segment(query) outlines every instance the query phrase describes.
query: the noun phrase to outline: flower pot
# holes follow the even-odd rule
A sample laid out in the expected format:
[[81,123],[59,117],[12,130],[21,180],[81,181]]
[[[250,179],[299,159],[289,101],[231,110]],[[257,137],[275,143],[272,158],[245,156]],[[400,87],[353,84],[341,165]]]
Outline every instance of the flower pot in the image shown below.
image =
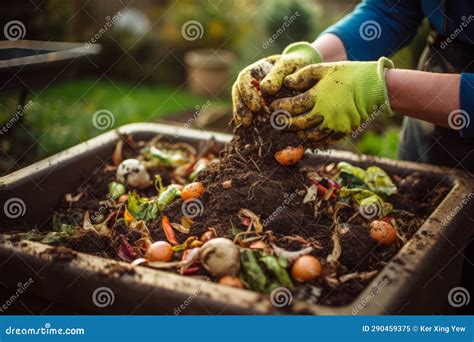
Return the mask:
[[234,53],[224,50],[202,49],[188,51],[183,57],[187,67],[187,86],[192,93],[200,96],[213,97],[217,96],[225,92],[230,82],[230,71],[235,59]]

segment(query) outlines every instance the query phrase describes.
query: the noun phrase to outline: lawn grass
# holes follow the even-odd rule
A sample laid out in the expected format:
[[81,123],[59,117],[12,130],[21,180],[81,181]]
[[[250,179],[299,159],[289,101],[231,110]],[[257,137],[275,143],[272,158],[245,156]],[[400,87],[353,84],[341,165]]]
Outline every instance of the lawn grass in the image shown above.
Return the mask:
[[[123,82],[109,81],[84,80],[54,85],[42,92],[30,96],[27,101],[32,100],[35,105],[25,113],[26,126],[16,127],[15,135],[8,142],[0,141],[0,161],[0,174],[11,170],[16,156],[27,155],[21,164],[13,165],[14,169],[44,158],[116,127],[132,122],[153,122],[168,115],[195,110],[204,105],[209,101],[213,104],[221,104],[230,100],[230,96],[223,99],[209,99],[190,94],[186,89],[160,85],[143,85],[134,86]],[[358,152],[397,159],[398,129],[393,127],[381,135],[368,131],[355,142]],[[17,94],[1,95],[0,96],[0,123],[8,121],[7,112],[12,113],[16,107],[18,99]],[[98,129],[93,122],[93,115],[100,110],[109,110],[113,117],[113,125],[106,124],[105,129]]]
[[[196,110],[196,106],[203,106],[209,100],[214,104],[224,100],[210,99],[192,95],[184,88],[159,85],[142,85],[134,86],[123,82],[109,81],[82,80],[60,84],[56,84],[35,96],[31,93],[27,101],[32,100],[34,104],[32,108],[27,111],[25,115],[28,132],[20,128],[18,134],[26,135],[31,134],[31,141],[37,145],[29,152],[37,154],[30,160],[38,160],[114,128],[128,123],[139,122],[152,122],[168,115],[191,110]],[[0,122],[6,122],[10,117],[7,112],[14,112],[17,102],[18,94],[3,94],[0,98]],[[93,125],[93,115],[99,110],[106,110],[113,114],[113,123],[102,130]]]

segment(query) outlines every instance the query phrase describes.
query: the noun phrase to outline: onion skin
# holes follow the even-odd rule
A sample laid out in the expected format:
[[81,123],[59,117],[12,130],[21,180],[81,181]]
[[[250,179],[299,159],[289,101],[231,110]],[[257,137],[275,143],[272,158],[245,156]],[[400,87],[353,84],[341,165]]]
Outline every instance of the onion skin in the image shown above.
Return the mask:
[[205,269],[214,276],[219,278],[227,275],[236,276],[239,274],[240,266],[240,250],[231,240],[224,238],[214,238],[205,243],[200,249],[199,254],[200,261]]
[[304,149],[302,145],[299,146],[295,147],[293,147],[289,146],[284,149],[280,151],[277,151],[274,156],[278,163],[279,163],[286,166],[294,164],[301,160],[304,154]]
[[260,240],[253,243],[248,247],[251,249],[264,250],[268,249],[268,245],[264,242]]
[[199,240],[204,243],[211,240],[212,239],[216,237],[216,236],[214,232],[215,231],[209,230],[205,232],[201,235],[201,236]]

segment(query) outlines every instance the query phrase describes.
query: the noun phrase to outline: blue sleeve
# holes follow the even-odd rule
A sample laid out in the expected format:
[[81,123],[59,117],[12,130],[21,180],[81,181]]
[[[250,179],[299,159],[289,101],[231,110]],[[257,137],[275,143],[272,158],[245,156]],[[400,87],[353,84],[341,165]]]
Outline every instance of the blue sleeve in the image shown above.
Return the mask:
[[464,122],[464,127],[460,130],[460,134],[462,138],[474,138],[474,73],[461,73],[460,92],[460,104],[462,112],[461,113],[465,115]]
[[376,60],[382,56],[389,56],[410,42],[416,33],[418,28],[424,17],[420,0],[366,0],[357,6],[353,12],[322,33],[332,33],[338,36],[342,41],[345,47],[349,60]]

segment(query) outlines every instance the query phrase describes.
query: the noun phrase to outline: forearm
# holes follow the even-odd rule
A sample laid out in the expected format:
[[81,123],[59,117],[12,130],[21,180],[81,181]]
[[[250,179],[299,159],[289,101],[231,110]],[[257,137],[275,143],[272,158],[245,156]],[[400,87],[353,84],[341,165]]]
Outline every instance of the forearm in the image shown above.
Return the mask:
[[460,74],[444,74],[398,69],[391,69],[386,72],[385,77],[391,108],[398,113],[435,124],[441,126],[448,127],[448,116],[451,112],[460,108]]
[[328,34],[323,34],[317,38],[315,42],[311,44],[319,51],[324,62],[330,62],[343,61],[347,60],[347,55],[343,43],[339,37],[335,34],[327,33]]

